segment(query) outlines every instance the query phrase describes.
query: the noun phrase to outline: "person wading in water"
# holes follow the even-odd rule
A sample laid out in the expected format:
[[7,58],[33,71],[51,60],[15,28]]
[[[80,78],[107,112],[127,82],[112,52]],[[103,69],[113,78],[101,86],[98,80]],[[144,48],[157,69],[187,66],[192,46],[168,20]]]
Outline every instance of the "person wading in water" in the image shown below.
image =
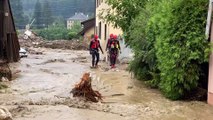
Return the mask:
[[[110,34],[110,36],[108,40],[107,39],[106,50],[106,54],[107,52],[106,56],[107,54],[106,61],[110,61],[110,44],[111,40],[115,39],[114,38],[114,35],[112,34]],[[111,62],[110,65],[111,67]]]
[[100,49],[103,55],[103,51],[101,47],[100,43],[98,39],[98,36],[96,35],[93,36],[95,37],[91,40],[90,44],[89,48],[90,46],[90,53],[92,56],[92,64],[91,68],[97,68],[98,67],[98,63],[100,58],[99,49]]
[[117,35],[114,35],[113,39],[111,40],[109,44],[110,46],[110,61],[111,65],[110,63],[111,68],[115,68],[116,60],[118,56],[118,52],[120,51],[121,52],[120,44],[118,40]]

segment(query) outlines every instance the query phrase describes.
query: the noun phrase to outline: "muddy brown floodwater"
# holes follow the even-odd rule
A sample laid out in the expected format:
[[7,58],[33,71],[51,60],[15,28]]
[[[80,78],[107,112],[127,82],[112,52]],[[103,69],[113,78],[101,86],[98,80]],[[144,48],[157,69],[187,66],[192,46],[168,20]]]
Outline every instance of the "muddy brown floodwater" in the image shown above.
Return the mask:
[[[126,70],[125,72],[126,65],[120,65],[116,70],[110,70],[106,63],[101,63],[101,66],[97,69],[90,69],[90,57],[87,51],[77,51],[54,49],[40,48],[34,50],[44,53],[39,55],[31,54],[26,58],[22,58],[20,62],[11,64],[12,69],[22,71],[13,76],[14,81],[7,83],[9,88],[0,91],[0,105],[9,109],[15,120],[213,120],[213,107],[204,102],[190,101],[192,102],[178,101],[171,101],[163,97],[159,92],[159,91],[147,88],[143,83],[132,78],[130,74]],[[77,98],[73,98],[70,92],[74,85],[79,82],[81,77],[84,72],[91,72],[93,79],[93,88],[101,93],[104,97],[103,102],[95,103],[85,102],[82,100]]]

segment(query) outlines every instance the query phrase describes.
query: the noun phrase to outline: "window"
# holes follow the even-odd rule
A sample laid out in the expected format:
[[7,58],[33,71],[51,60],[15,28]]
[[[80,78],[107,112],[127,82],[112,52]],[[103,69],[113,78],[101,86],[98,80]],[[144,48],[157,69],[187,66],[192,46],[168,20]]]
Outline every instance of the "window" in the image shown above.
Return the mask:
[[101,0],[97,0],[99,1],[99,5],[98,3],[99,7],[101,3]]
[[102,4],[100,3],[103,3],[103,0],[96,0],[96,7],[98,7]]
[[96,25],[95,30],[95,34],[98,34],[98,27]]
[[100,0],[96,0],[96,7],[100,6],[99,5]]
[[107,24],[105,24],[105,28],[104,37],[105,41],[107,38]]
[[102,26],[101,22],[99,22],[99,37],[101,40],[101,36],[102,30],[101,32]]

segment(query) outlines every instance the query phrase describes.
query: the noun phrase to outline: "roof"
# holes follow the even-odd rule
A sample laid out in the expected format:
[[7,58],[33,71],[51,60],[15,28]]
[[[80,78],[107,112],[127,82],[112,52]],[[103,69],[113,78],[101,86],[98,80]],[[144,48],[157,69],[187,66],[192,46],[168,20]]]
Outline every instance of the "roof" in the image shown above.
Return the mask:
[[91,18],[87,20],[81,22],[82,25],[93,22],[95,22],[95,18]]
[[91,18],[91,19],[86,20],[80,23],[84,26],[83,29],[79,34],[82,35],[90,29],[94,27],[95,27],[95,18]]
[[83,21],[88,19],[88,16],[83,14],[84,13],[75,13],[75,15],[67,19],[70,20],[76,20]]

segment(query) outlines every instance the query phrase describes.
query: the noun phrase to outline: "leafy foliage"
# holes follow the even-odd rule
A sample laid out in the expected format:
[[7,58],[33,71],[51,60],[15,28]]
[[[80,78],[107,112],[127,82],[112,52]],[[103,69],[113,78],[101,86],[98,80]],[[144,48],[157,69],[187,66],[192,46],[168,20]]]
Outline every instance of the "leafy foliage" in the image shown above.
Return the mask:
[[73,16],[76,12],[81,12],[85,14],[85,15],[94,16],[94,10],[95,5],[94,0],[38,0],[10,0],[11,5],[12,7],[13,13],[15,20],[16,27],[20,29],[24,29],[27,24],[31,23],[34,18],[36,18],[36,20],[33,25],[33,27],[38,29],[40,28],[44,28],[50,25],[54,22],[55,22],[56,18],[63,18],[60,20],[64,21],[68,18]]
[[137,78],[137,79],[144,80],[152,87],[158,87],[159,81],[159,71],[157,68],[157,62],[155,52],[156,54],[156,48],[155,50],[154,44],[156,40],[156,34],[157,34],[154,30],[153,32],[154,26],[150,26],[151,23],[149,22],[151,17],[152,12],[153,10],[152,2],[148,2],[150,3],[147,3],[144,9],[141,9],[140,13],[132,22],[130,28],[128,32],[131,33],[129,37],[129,44],[132,49],[133,49],[135,55],[134,59],[131,63],[129,67],[130,69],[130,71],[134,72],[134,73]]
[[35,10],[33,15],[33,19],[35,19],[35,20],[34,24],[33,24],[35,28],[40,29],[38,28],[43,28],[44,26],[42,18],[42,14],[41,11],[42,7],[40,1],[38,0],[37,1],[35,6]]
[[44,2],[43,8],[42,19],[42,20],[45,27],[46,27],[52,24],[53,20],[51,9],[49,2],[46,0]]
[[145,80],[151,87],[159,87],[162,91],[166,97],[174,100],[183,98],[186,94],[194,89],[198,86],[198,80],[206,73],[203,73],[202,65],[206,62],[208,62],[209,48],[209,44],[205,37],[205,29],[207,12],[208,4],[208,0],[161,0],[159,1],[151,0],[146,3],[146,5],[140,10],[140,14],[132,21],[128,32],[131,33],[129,37],[129,43],[135,54],[134,60],[130,63],[130,70],[134,72],[135,76],[139,79]]
[[58,40],[60,39],[71,40],[75,38],[79,38],[78,32],[79,33],[81,29],[81,27],[80,23],[75,23],[72,28],[73,29],[68,30],[70,29],[67,29],[63,23],[59,23],[59,24],[52,25],[47,28],[43,29],[39,29],[35,30],[38,34],[39,35],[44,38],[48,40]]
[[159,6],[161,7],[161,11],[153,16],[153,24],[156,24],[159,28],[155,30],[161,31],[157,38],[155,46],[157,50],[158,69],[162,72],[160,73],[161,79],[160,88],[166,96],[172,99],[178,99],[191,90],[197,87],[199,78],[202,73],[200,71],[200,65],[208,60],[208,58],[205,52],[208,50],[208,42],[205,38],[205,29],[208,4],[208,0],[173,0],[169,3],[168,0],[163,0]]
[[107,10],[107,16],[105,16],[105,19],[108,21],[113,23],[116,27],[120,27],[123,31],[127,31],[132,19],[133,19],[139,14],[140,10],[140,8],[145,4],[143,4],[145,0],[122,0],[122,2],[119,0],[107,0],[107,3],[112,6],[112,11],[111,9]]
[[[128,45],[129,39],[129,34],[128,29],[129,31],[129,26],[131,25],[131,21],[135,19],[134,18],[138,16],[142,7],[146,4],[144,3],[148,0],[121,0],[123,1],[117,0],[106,0],[107,4],[109,4],[111,7],[111,9],[103,10],[101,14],[98,16],[102,19],[106,20],[108,22],[112,23],[115,27],[120,28],[124,31],[126,40],[126,41]],[[102,16],[104,12],[105,14],[106,12],[106,16]]]
[[10,1],[13,14],[13,15],[16,25],[17,28],[21,29],[25,28],[25,24],[28,23],[28,19],[29,20],[24,14],[22,3],[22,1],[20,0],[12,0]]
[[45,28],[52,24],[54,20],[52,16],[51,8],[49,2],[46,0],[45,0],[43,4],[40,4],[42,3],[38,0],[37,1],[35,7],[34,14],[32,19],[35,19],[35,21],[33,25],[33,27],[39,29],[41,28]]

